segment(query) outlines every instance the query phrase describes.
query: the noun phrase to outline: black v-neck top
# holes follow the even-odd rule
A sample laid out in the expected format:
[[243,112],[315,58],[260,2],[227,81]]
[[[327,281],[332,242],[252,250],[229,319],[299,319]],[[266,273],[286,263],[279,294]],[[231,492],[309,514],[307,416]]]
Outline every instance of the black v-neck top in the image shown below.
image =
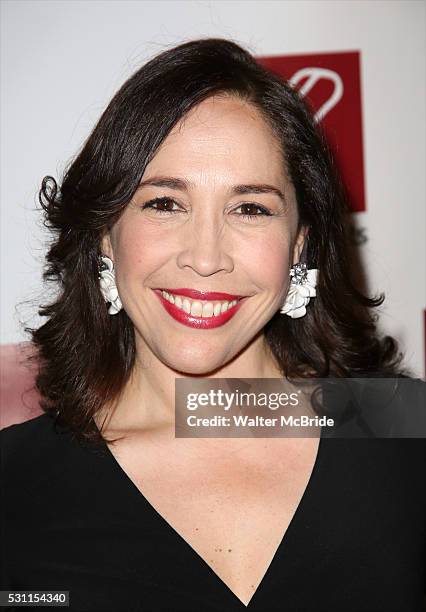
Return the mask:
[[128,612],[132,611],[221,612],[254,611],[419,612],[424,610],[426,484],[424,439],[328,439],[322,435],[315,464],[307,487],[297,510],[262,581],[247,607],[232,592],[208,565],[153,507],[124,472],[107,446],[99,451],[78,442],[67,428],[55,429],[52,418],[43,414],[24,423],[7,427],[1,431],[2,469],[2,590],[69,590],[71,610]]

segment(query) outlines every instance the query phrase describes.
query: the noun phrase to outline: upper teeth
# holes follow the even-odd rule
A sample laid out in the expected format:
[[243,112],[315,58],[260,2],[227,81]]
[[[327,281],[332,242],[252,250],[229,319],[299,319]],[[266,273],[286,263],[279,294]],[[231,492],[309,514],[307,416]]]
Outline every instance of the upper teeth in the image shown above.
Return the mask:
[[192,300],[184,296],[170,294],[166,291],[162,290],[162,296],[170,302],[187,313],[197,317],[208,317],[217,316],[237,304],[238,300],[228,301],[207,301]]

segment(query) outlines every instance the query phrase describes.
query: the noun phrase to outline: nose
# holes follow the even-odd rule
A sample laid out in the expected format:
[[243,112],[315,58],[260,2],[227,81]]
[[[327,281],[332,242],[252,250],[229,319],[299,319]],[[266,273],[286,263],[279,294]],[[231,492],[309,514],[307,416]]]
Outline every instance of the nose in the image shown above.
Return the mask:
[[190,268],[199,275],[205,277],[210,276],[220,271],[231,272],[234,267],[233,259],[231,255],[228,242],[229,238],[226,234],[226,226],[222,218],[214,217],[205,210],[198,215],[194,215],[192,219],[186,223],[181,235],[181,248],[178,254],[177,261],[178,267],[182,269],[186,268]]

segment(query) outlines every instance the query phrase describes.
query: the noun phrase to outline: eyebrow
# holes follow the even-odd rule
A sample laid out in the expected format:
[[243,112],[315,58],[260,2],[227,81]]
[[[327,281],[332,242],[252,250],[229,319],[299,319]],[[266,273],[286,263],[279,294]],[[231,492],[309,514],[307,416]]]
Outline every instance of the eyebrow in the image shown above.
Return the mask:
[[[184,179],[169,177],[154,177],[141,182],[139,183],[138,190],[145,186],[149,186],[164,187],[186,192],[194,185]],[[281,190],[274,186],[261,183],[263,184],[245,184],[235,185],[231,188],[232,194],[248,194],[253,193],[258,194],[271,193],[278,196],[286,205],[286,200],[284,195]]]

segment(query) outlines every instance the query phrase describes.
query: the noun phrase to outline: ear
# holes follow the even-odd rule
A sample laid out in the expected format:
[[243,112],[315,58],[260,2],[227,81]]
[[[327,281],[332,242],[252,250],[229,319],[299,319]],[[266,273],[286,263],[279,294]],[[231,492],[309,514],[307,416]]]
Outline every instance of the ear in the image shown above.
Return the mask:
[[102,254],[108,256],[111,260],[115,259],[113,257],[113,250],[111,240],[111,236],[109,231],[107,231],[103,236],[100,243],[100,250]]
[[300,261],[301,254],[306,241],[309,230],[309,226],[301,226],[297,235],[293,250],[293,258],[292,265]]

